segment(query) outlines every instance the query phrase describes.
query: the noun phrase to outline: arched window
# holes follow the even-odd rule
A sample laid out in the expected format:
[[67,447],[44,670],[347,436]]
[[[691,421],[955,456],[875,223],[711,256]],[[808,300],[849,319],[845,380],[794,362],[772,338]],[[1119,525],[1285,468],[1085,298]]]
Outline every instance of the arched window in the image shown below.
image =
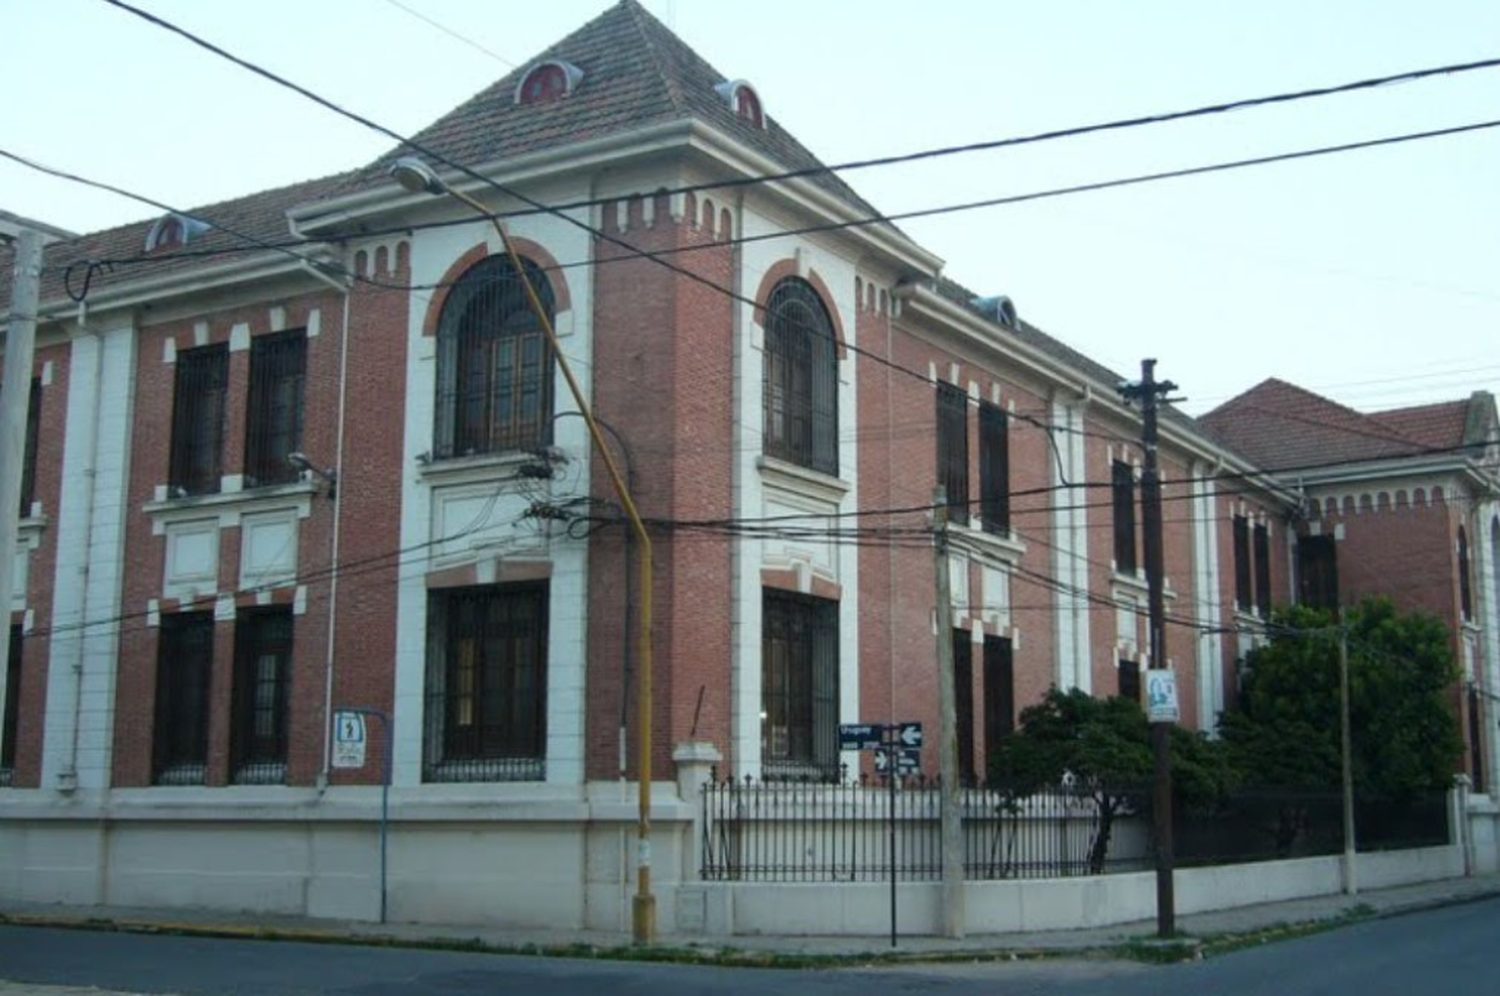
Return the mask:
[[765,323],[764,440],[765,454],[833,475],[838,473],[837,430],[837,360],[835,335],[829,313],[811,284],[791,277],[776,284],[767,302]]
[[[437,334],[438,358],[434,456],[444,458],[533,449],[550,444],[553,408],[553,357],[542,329],[529,306],[523,286],[508,256],[489,256],[463,274],[452,289],[442,309]],[[550,322],[556,310],[549,280],[533,262],[523,260],[524,272],[540,299]]]
[[1466,622],[1473,619],[1473,607],[1470,580],[1470,561],[1467,537],[1465,528],[1461,525],[1458,530],[1458,564],[1461,614],[1461,619]]
[[569,95],[583,78],[582,70],[568,62],[553,60],[534,65],[523,77],[516,90],[515,104],[528,104],[548,102]]

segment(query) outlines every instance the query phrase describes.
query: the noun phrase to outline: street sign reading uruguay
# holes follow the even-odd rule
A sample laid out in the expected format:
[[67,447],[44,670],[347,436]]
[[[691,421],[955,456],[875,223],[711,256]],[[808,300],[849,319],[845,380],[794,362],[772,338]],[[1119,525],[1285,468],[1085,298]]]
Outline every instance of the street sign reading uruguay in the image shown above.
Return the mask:
[[877,724],[840,724],[839,729],[839,750],[846,751],[878,750],[883,744],[884,727]]

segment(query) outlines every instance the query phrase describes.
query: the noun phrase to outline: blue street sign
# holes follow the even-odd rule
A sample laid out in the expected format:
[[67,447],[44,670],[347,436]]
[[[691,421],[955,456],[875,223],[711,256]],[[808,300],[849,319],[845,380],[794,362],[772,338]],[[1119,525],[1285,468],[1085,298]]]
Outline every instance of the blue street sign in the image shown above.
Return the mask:
[[903,747],[912,748],[920,748],[923,744],[924,740],[922,724],[917,722],[907,722],[898,725],[896,738]]
[[886,774],[890,773],[891,761],[894,756],[897,774],[907,775],[918,772],[921,766],[920,751],[914,748],[893,747],[878,752],[875,757],[877,774]]
[[844,751],[852,751],[875,750],[881,747],[884,728],[877,724],[840,724],[839,729],[839,750]]

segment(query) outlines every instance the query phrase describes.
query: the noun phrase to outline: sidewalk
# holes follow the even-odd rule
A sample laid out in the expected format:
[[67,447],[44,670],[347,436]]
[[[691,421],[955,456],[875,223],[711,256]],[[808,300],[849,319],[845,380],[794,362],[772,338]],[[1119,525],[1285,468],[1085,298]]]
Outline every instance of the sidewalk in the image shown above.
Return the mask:
[[[248,936],[301,940],[480,946],[498,951],[565,954],[591,948],[599,951],[630,946],[629,932],[508,929],[485,925],[387,924],[207,910],[69,906],[37,903],[0,904],[0,922],[23,925],[172,932],[231,937]],[[1357,911],[1383,917],[1500,896],[1500,875],[1486,875],[1371,891],[1275,903],[1177,917],[1178,932],[1190,939],[1252,933],[1286,925],[1334,920]],[[1154,940],[1157,926],[1151,921],[1080,930],[970,936],[959,940],[929,936],[899,936],[896,953],[916,958],[972,954],[1063,955],[1102,951],[1127,942]],[[843,956],[890,954],[889,937],[816,937],[761,935],[726,938],[666,934],[658,938],[657,948],[772,955]]]

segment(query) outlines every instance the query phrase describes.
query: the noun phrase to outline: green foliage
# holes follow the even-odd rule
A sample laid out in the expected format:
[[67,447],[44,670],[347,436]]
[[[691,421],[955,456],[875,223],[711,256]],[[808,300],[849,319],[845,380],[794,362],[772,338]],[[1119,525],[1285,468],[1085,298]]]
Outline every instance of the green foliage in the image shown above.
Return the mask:
[[[1444,698],[1458,675],[1443,622],[1421,613],[1400,614],[1388,599],[1364,601],[1347,619],[1354,779],[1357,790],[1367,797],[1400,798],[1449,786],[1462,747],[1457,721]],[[1277,614],[1272,642],[1250,653],[1239,710],[1222,716],[1220,729],[1235,776],[1247,784],[1315,790],[1335,789],[1341,781],[1339,642],[1331,617],[1326,613],[1297,606]]]

